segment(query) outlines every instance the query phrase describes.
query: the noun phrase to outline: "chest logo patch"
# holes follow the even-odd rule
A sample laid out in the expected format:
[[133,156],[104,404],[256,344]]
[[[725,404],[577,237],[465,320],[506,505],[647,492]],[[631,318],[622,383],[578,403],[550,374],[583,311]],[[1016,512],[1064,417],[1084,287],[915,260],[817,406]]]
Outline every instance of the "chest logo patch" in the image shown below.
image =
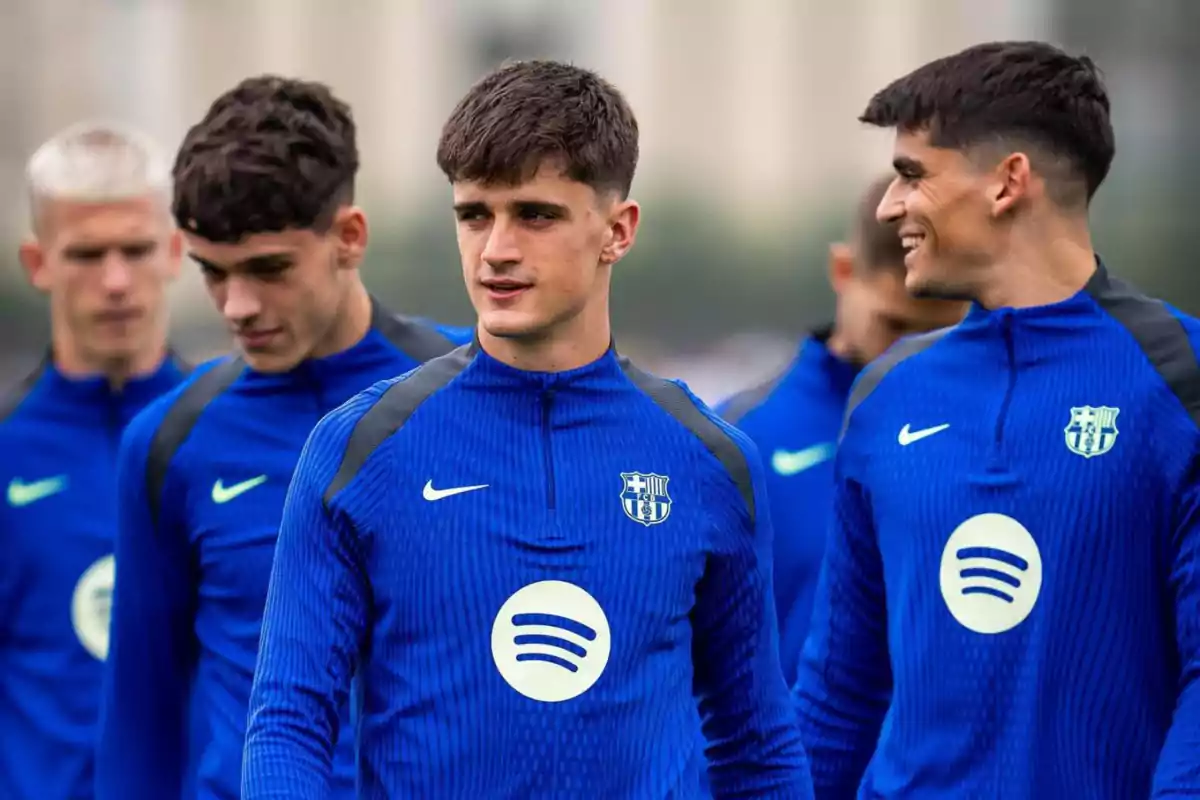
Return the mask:
[[621,476],[623,481],[623,488],[621,494],[622,507],[627,517],[648,527],[665,521],[671,513],[672,500],[668,493],[669,477],[653,473],[623,472]]
[[1080,406],[1070,408],[1070,420],[1064,431],[1066,447],[1072,452],[1085,458],[1092,458],[1109,452],[1115,444],[1119,432],[1115,423],[1120,412],[1120,408],[1104,406]]
[[1027,618],[1036,604],[1042,584],[1043,568],[1039,547],[1031,534],[1017,519],[1001,514],[985,513],[969,518],[956,528],[945,545],[940,564],[940,587],[945,604],[955,620],[971,631],[982,634],[999,634],[1014,628]]
[[507,683],[523,696],[544,703],[562,702],[581,695],[593,686],[605,670],[611,652],[611,634],[606,614],[593,596],[579,586],[563,581],[547,580],[526,585],[510,596],[497,612],[491,632],[491,649],[496,668]]
[[78,639],[85,649],[97,660],[105,661],[109,647],[109,629],[115,573],[115,563],[113,555],[107,555],[94,562],[82,575],[76,585],[71,601],[71,620]]

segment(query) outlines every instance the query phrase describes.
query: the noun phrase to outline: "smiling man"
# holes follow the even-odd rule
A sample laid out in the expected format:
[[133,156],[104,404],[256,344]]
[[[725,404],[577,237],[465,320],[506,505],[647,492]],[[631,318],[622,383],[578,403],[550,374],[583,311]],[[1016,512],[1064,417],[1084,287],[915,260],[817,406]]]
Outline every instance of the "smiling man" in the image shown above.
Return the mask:
[[836,299],[833,325],[814,332],[802,342],[794,360],[779,375],[757,387],[738,393],[717,407],[724,418],[750,435],[766,461],[770,509],[775,530],[775,599],[780,631],[780,654],[785,678],[791,683],[806,636],[816,582],[826,539],[833,484],[832,461],[850,388],[862,365],[878,357],[900,337],[944,327],[958,322],[967,309],[963,302],[914,298],[905,289],[904,251],[895,225],[876,220],[876,210],[893,177],[889,175],[872,182],[859,201],[848,242],[832,244],[829,256],[829,277]]
[[1200,796],[1200,370],[1197,363],[1200,323],[1110,275],[1093,250],[1088,210],[1112,163],[1115,149],[1109,98],[1094,63],[1042,42],[991,42],[930,62],[876,93],[860,118],[865,123],[894,130],[894,179],[877,210],[904,237],[909,290],[973,301],[964,322],[943,331],[903,340],[863,372],[852,391],[835,465],[833,520],[796,692],[819,798],[1172,798]]
[[[262,613],[285,493],[305,439],[320,418],[362,389],[453,349],[467,334],[447,332],[385,312],[368,294],[357,271],[367,243],[367,218],[353,202],[358,160],[355,125],[349,108],[321,84],[267,76],[246,80],[217,99],[186,136],[175,162],[174,214],[216,307],[240,343],[240,355],[206,365],[188,382],[150,407],[130,425],[119,460],[120,524],[116,550],[118,571],[97,770],[99,797],[126,800],[195,796],[201,800],[233,800],[238,797],[247,707],[257,654]],[[351,742],[348,737],[337,758],[334,772],[337,797],[353,795]],[[195,775],[185,770],[185,755],[195,758]]]

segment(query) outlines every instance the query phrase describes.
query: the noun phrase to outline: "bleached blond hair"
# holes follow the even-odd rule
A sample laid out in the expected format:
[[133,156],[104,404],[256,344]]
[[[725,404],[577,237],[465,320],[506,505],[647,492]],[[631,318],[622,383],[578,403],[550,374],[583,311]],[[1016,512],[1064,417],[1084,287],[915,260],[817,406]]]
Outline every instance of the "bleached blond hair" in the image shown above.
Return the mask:
[[44,204],[51,200],[103,203],[154,195],[162,197],[164,213],[169,216],[172,184],[171,165],[166,153],[155,140],[137,129],[118,123],[106,121],[88,121],[75,124],[59,132],[42,144],[30,158],[26,167],[26,184],[33,228],[37,231]]

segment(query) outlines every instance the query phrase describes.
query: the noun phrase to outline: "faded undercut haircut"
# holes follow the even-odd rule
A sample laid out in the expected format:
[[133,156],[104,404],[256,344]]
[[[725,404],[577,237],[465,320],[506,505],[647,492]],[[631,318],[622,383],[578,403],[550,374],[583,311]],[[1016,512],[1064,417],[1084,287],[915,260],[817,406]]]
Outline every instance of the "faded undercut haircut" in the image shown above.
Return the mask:
[[548,60],[508,62],[478,81],[459,102],[444,125],[437,149],[437,164],[450,182],[479,182],[484,184],[514,186],[529,180],[544,163],[556,163],[567,178],[585,184],[600,193],[615,192],[624,200],[630,192],[639,156],[638,125],[634,114],[621,92],[598,75],[583,68]]
[[1050,198],[1063,207],[1086,206],[1107,177],[1116,148],[1110,117],[1110,100],[1097,66],[1086,56],[1073,56],[1048,43],[1035,41],[1009,41],[980,44],[928,63],[882,89],[870,101],[859,120],[867,124],[910,132],[927,131],[932,146],[976,151],[980,156],[1000,157],[1019,150],[1026,153],[1034,170],[1045,179]]
[[161,197],[165,214],[171,194],[170,162],[166,152],[148,135],[129,126],[109,121],[84,121],[71,126],[57,133],[41,145],[27,161],[25,177],[32,225],[35,232],[40,230],[43,208],[47,201],[60,200],[90,203],[113,202],[151,196]]
[[877,210],[894,178],[891,174],[877,178],[871,183],[860,199],[855,215],[851,236],[857,266],[867,273],[890,272],[905,274],[905,251],[901,243],[898,224],[894,222],[880,222],[877,217]]
[[246,79],[214,101],[201,121],[188,130],[174,163],[174,213],[178,226],[212,242],[233,243],[255,234],[293,230],[328,231],[338,208],[353,201],[359,161],[355,124],[350,107],[322,83],[265,75]]

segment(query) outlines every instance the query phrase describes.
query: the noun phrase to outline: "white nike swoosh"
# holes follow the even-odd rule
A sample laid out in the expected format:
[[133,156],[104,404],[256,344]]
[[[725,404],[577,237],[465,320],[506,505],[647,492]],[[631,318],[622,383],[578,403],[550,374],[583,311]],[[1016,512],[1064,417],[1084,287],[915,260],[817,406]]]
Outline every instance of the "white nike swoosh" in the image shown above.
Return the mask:
[[448,497],[485,488],[488,488],[488,484],[457,487],[445,489],[434,489],[431,479],[425,485],[423,489],[422,495],[425,500],[432,502]]
[[910,431],[910,424],[905,424],[898,434],[898,441],[901,446],[906,446],[927,437],[948,429],[951,426],[947,423],[915,431]]
[[781,476],[792,476],[818,465],[833,457],[835,450],[835,442],[822,442],[796,451],[782,450],[774,451],[771,461],[772,468]]

